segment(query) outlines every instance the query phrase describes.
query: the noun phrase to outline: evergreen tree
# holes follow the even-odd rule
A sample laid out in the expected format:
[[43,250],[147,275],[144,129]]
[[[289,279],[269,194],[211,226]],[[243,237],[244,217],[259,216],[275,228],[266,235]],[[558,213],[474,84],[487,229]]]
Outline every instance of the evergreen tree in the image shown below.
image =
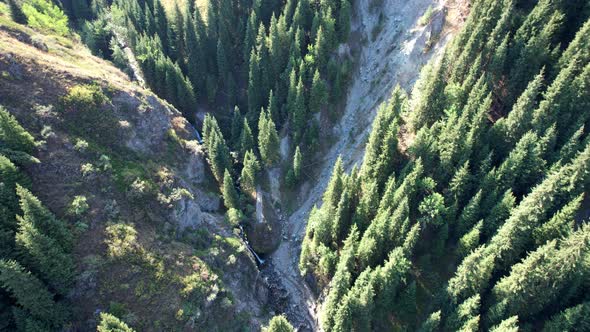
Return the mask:
[[351,22],[351,12],[352,14],[351,5],[349,0],[340,0],[340,7],[338,21],[338,35],[340,43],[345,43],[348,39],[350,33],[351,25],[350,20]]
[[[477,318],[477,322],[479,322],[479,318],[480,304],[481,298],[479,294],[477,294],[465,300],[464,302],[457,306],[455,310],[451,314],[446,321],[445,330],[452,331],[456,331],[460,330],[465,331],[465,328],[461,329],[463,327],[471,321],[472,319]],[[476,328],[471,331],[477,331],[477,326]]]
[[255,145],[255,143],[253,135],[249,125],[248,122],[247,118],[243,118],[243,125],[239,142],[241,143],[239,144],[240,150],[240,154],[241,156],[245,156],[246,152],[254,149]]
[[232,116],[231,129],[231,136],[232,146],[239,150],[241,147],[241,141],[242,129],[244,125],[244,121],[241,114],[239,107],[235,106]]
[[18,122],[10,113],[0,106],[0,148],[9,149],[15,151],[21,151],[31,155],[35,148],[35,143],[33,138]]
[[590,329],[590,302],[585,302],[569,308],[552,317],[544,326],[543,331],[547,332],[570,331],[584,331]]
[[282,316],[276,316],[271,319],[269,323],[269,326],[264,330],[267,332],[292,332],[295,330],[294,329],[284,316],[280,315]]
[[302,160],[302,155],[299,146],[297,146],[295,152],[293,159],[293,173],[296,181],[299,181],[301,177],[301,172],[302,164],[301,166]]
[[259,128],[259,132],[258,141],[259,149],[263,163],[267,166],[272,166],[277,163],[280,159],[279,146],[280,144],[278,134],[274,123],[272,119],[264,110],[260,114],[259,123],[258,121]]
[[466,256],[475,249],[479,246],[481,239],[481,235],[483,224],[483,220],[481,220],[473,226],[471,230],[461,237],[459,241],[457,251],[458,255],[462,258]]
[[314,58],[320,70],[324,70],[327,66],[330,49],[329,41],[323,26],[320,26],[319,30],[318,30],[315,44],[313,48],[314,52]]
[[441,311],[437,311],[437,312],[432,313],[424,322],[421,326],[418,331],[421,332],[433,332],[438,330],[440,324],[441,318]]
[[294,139],[296,141],[300,141],[303,136],[304,129],[307,123],[307,115],[305,95],[305,89],[301,76],[299,79],[296,90],[296,94],[293,108],[291,111]]
[[248,107],[249,113],[248,117],[252,120],[252,119],[256,119],[257,113],[261,106],[261,100],[262,82],[260,64],[260,58],[259,54],[255,50],[253,47],[251,51],[249,66],[248,85]]
[[56,244],[66,251],[68,251],[72,246],[73,239],[71,234],[65,223],[54,216],[30,191],[23,187],[17,184],[16,191],[20,200],[20,206],[22,213],[21,219],[32,226],[40,232],[54,240]]
[[327,105],[328,98],[328,94],[327,87],[325,83],[321,78],[318,70],[316,69],[313,79],[310,96],[309,106],[311,113],[318,113],[324,107]]
[[223,188],[222,192],[225,206],[229,209],[239,209],[239,197],[237,192],[232,178],[228,170],[226,169],[224,174],[223,181]]
[[352,283],[352,277],[351,272],[354,267],[355,253],[357,248],[359,235],[358,229],[354,226],[353,226],[350,233],[344,243],[344,244],[332,283],[332,287],[328,295],[321,319],[322,327],[328,332],[334,324],[334,315],[342,298],[348,291]]
[[494,287],[492,291],[496,304],[491,310],[491,319],[496,321],[501,317],[506,317],[514,315],[525,318],[537,314],[560,295],[565,288],[573,287],[577,284],[576,279],[580,277],[580,270],[584,256],[590,249],[590,226],[585,225],[562,242],[558,249],[554,240],[540,247],[520,263],[513,266],[509,275],[501,279]]
[[340,156],[337,160],[332,172],[332,174],[326,190],[323,195],[323,204],[322,208],[328,210],[336,208],[336,204],[337,205],[344,186],[343,179],[344,172],[343,163]]
[[100,322],[97,328],[97,332],[133,332],[134,330],[130,328],[127,324],[123,322],[116,317],[108,313],[100,313]]
[[491,332],[517,332],[519,331],[518,322],[518,316],[513,316],[501,322],[501,323],[495,326],[490,329]]
[[570,235],[574,231],[575,217],[576,213],[579,211],[583,198],[583,194],[574,199],[553,215],[553,217],[533,231],[533,237],[535,238],[535,242],[540,246],[550,240],[555,239],[564,238]]
[[243,191],[252,193],[256,191],[256,173],[260,170],[260,166],[255,154],[251,149],[245,153],[244,160],[244,166],[241,173],[240,178],[240,184]]
[[17,304],[30,314],[31,318],[39,320],[45,324],[45,329],[48,326],[59,327],[64,321],[64,313],[60,306],[55,303],[53,299],[53,295],[48,291],[41,281],[29,272],[24,269],[20,264],[15,261],[9,261],[2,259],[0,262],[0,285],[15,298]]
[[16,244],[25,261],[38,272],[41,276],[49,285],[53,289],[58,293],[62,295],[66,295],[73,281],[74,265],[72,258],[55,240],[40,232],[35,226],[32,221],[17,216],[18,224],[18,231],[16,235]]

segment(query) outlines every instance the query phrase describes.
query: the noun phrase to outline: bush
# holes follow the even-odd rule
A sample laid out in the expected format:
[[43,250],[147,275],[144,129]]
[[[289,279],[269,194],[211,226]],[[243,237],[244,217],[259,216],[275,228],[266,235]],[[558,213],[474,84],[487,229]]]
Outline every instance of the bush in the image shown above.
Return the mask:
[[76,151],[80,152],[84,152],[88,149],[89,145],[88,142],[82,139],[77,139],[75,144],[74,147]]
[[63,97],[62,101],[66,109],[82,109],[90,107],[98,107],[108,100],[99,86],[95,85],[79,85],[71,88],[68,93],[65,97]]
[[242,222],[244,218],[244,214],[239,209],[231,208],[227,211],[226,217],[228,221],[231,225],[236,227]]
[[421,18],[419,19],[418,24],[422,26],[423,26],[429,23],[434,13],[434,10],[432,6],[429,6]]
[[85,196],[75,196],[75,197],[71,204],[68,212],[72,215],[76,216],[80,216],[86,212],[89,208],[89,205]]
[[43,31],[50,31],[62,36],[65,36],[69,34],[68,22],[68,18],[59,7],[46,0],[30,0],[22,5],[22,11],[26,17],[28,25],[33,28]]
[[108,247],[108,253],[111,258],[120,258],[133,253],[138,249],[137,236],[137,232],[133,226],[131,225],[120,223],[108,225],[105,231],[107,236],[105,241]]

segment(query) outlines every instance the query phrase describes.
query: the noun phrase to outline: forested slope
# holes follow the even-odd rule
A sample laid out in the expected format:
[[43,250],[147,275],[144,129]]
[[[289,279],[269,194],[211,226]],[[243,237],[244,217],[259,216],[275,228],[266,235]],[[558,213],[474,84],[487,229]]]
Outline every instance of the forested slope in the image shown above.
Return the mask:
[[582,216],[586,210],[585,198],[590,164],[590,147],[585,129],[589,120],[590,84],[589,22],[590,6],[586,1],[480,1],[472,2],[471,13],[465,26],[439,61],[428,64],[410,96],[399,87],[379,110],[366,148],[363,164],[346,175],[340,162],[336,164],[321,206],[313,210],[309,219],[300,259],[300,272],[312,275],[321,289],[327,292],[321,319],[323,330],[330,331],[370,330],[518,330],[583,330],[589,319],[583,314],[588,308],[590,227]]
[[258,329],[270,315],[261,309],[270,299],[252,257],[223,214],[216,182],[206,163],[205,155],[192,127],[174,107],[133,82],[112,64],[91,54],[68,24],[68,18],[58,7],[43,1],[33,1],[11,8],[11,2],[0,2],[0,331],[95,331],[100,324],[99,331],[153,331],[190,329],[219,330]]

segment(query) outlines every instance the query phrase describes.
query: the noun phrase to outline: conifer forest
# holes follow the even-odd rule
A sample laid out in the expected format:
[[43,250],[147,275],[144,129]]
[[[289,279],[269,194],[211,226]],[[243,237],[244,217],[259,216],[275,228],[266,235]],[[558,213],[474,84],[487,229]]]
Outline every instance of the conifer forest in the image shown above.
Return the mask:
[[255,331],[272,332],[455,331],[534,332],[590,331],[590,11],[589,0],[0,0],[0,331],[88,331],[111,332],[152,331]]

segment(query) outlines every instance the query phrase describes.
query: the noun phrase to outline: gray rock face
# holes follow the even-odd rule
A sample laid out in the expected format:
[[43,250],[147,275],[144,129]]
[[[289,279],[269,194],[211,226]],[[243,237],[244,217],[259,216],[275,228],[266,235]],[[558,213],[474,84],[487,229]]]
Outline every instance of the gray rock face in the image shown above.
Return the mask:
[[441,10],[437,10],[433,15],[430,22],[428,27],[430,40],[431,40],[435,39],[439,37],[443,29],[445,22],[446,10],[447,9],[443,7]]
[[191,141],[186,143],[186,148],[188,151],[189,157],[184,173],[189,181],[194,184],[198,184],[203,183],[205,175],[205,157],[201,147],[196,141]]
[[148,95],[144,104],[134,96],[124,93],[113,98],[113,103],[120,102],[130,109],[136,108],[138,111],[132,113],[132,118],[128,125],[127,133],[129,138],[126,142],[126,146],[135,151],[143,153],[148,153],[154,149],[160,148],[171,126],[170,119],[173,111],[152,95]]
[[262,254],[267,254],[272,252],[277,248],[281,241],[281,223],[272,205],[272,201],[268,194],[259,190],[257,193],[256,221],[246,227],[246,232],[250,243],[255,252]]
[[199,205],[197,201],[188,197],[184,197],[178,201],[177,200],[173,213],[173,218],[177,223],[177,229],[182,232],[188,229],[193,230],[197,229],[203,222],[203,214]]

